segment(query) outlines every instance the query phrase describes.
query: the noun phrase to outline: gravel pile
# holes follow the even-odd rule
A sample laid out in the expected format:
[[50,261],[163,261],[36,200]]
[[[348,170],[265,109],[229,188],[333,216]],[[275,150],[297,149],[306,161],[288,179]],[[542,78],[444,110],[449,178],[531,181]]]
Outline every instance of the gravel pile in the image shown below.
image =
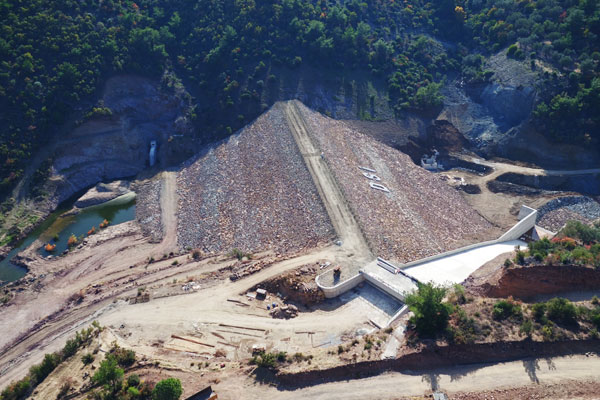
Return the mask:
[[[469,240],[475,242],[493,238],[493,227],[463,200],[458,192],[441,181],[438,176],[430,173],[415,165],[408,156],[354,130],[343,122],[329,119],[300,105],[301,111],[354,213],[373,251],[379,256],[402,262],[411,261],[463,246]],[[359,166],[367,167],[375,170],[381,184],[389,189],[389,194],[369,187],[370,180],[363,176]]]
[[178,244],[183,247],[198,248],[207,253],[216,253],[238,249],[249,252],[270,249],[283,253],[314,247],[333,238],[334,232],[324,207],[291,133],[281,110],[276,107],[259,117],[256,121],[225,141],[210,148],[182,168],[177,177],[179,202],[178,223]]
[[132,185],[132,189],[136,192],[137,196],[136,207],[136,218],[145,236],[150,237],[150,242],[157,243],[162,240],[163,232],[162,225],[160,199],[161,185],[161,180],[148,180],[144,181],[136,182]]
[[590,223],[600,218],[600,204],[592,198],[584,196],[569,196],[551,200],[538,210],[538,215],[537,224],[546,229],[557,232],[570,220],[576,220],[585,223]]

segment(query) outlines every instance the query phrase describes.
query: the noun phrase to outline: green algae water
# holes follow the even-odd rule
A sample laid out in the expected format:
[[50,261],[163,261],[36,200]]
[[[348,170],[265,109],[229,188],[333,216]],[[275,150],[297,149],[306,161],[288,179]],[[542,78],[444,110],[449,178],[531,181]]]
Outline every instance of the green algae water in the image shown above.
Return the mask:
[[[44,244],[38,249],[39,254],[46,256],[51,255],[57,256],[61,254],[68,248],[67,241],[71,235],[81,238],[86,236],[87,232],[93,227],[99,232],[99,225],[105,220],[110,221],[110,225],[115,225],[135,219],[135,195],[132,193],[99,205],[86,208],[76,215],[60,216],[70,209],[73,203],[62,206],[54,212],[37,228],[32,232],[0,262],[0,280],[6,282],[18,280],[28,272],[23,268],[12,263],[11,259],[18,253],[24,250],[39,238]],[[55,244],[56,248],[51,252],[47,252],[43,246],[48,243]]]

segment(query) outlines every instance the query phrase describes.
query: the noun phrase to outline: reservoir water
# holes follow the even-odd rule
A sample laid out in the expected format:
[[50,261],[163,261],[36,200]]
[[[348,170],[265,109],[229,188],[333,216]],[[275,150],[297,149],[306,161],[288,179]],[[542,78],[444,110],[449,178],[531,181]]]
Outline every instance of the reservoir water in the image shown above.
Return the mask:
[[[72,234],[80,239],[86,236],[93,226],[97,233],[100,229],[99,225],[105,220],[110,221],[110,225],[115,225],[135,219],[135,196],[122,196],[122,198],[115,199],[103,204],[87,208],[77,214],[64,217],[60,216],[70,209],[72,204],[61,207],[53,213],[38,227],[32,232],[0,262],[0,281],[10,282],[22,278],[26,273],[25,269],[14,264],[10,261],[16,254],[25,249],[39,238],[44,243],[38,250],[41,255],[59,255],[68,248],[67,241]],[[47,252],[43,246],[48,243],[55,244],[56,248],[51,252]]]

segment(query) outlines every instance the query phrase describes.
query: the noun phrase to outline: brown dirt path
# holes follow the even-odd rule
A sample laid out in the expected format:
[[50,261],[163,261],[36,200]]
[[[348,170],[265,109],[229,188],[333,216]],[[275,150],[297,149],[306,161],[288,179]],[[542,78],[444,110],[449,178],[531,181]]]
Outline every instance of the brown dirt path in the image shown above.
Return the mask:
[[348,251],[354,253],[354,260],[359,263],[369,262],[373,257],[360,228],[351,211],[334,177],[325,161],[321,158],[319,148],[314,144],[309,130],[298,109],[295,101],[290,101],[283,104],[286,116],[293,135],[320,195],[333,225],[342,243],[342,247]]

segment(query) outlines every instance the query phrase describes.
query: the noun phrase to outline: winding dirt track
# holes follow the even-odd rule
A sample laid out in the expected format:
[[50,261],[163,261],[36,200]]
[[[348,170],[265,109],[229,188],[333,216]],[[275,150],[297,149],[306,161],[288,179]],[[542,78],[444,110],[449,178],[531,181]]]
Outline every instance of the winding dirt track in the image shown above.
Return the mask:
[[[58,350],[70,335],[89,324],[97,315],[110,308],[115,298],[130,292],[134,293],[136,289],[124,290],[114,290],[103,300],[80,307],[58,311],[58,307],[69,295],[95,283],[108,279],[110,275],[126,275],[136,271],[128,267],[145,262],[150,254],[158,255],[176,250],[177,202],[175,172],[165,171],[162,176],[161,207],[164,234],[161,244],[151,245],[141,237],[114,239],[94,249],[73,254],[60,261],[69,271],[61,277],[49,281],[39,294],[33,294],[34,298],[24,303],[3,309],[0,315],[0,332],[8,331],[18,342],[9,342],[7,333],[0,342],[0,386],[24,375],[29,366],[40,361],[44,353]],[[42,319],[57,311],[56,316],[38,327],[32,326],[31,316]],[[159,280],[161,274],[157,275],[154,279]],[[18,324],[21,318],[24,325]]]

